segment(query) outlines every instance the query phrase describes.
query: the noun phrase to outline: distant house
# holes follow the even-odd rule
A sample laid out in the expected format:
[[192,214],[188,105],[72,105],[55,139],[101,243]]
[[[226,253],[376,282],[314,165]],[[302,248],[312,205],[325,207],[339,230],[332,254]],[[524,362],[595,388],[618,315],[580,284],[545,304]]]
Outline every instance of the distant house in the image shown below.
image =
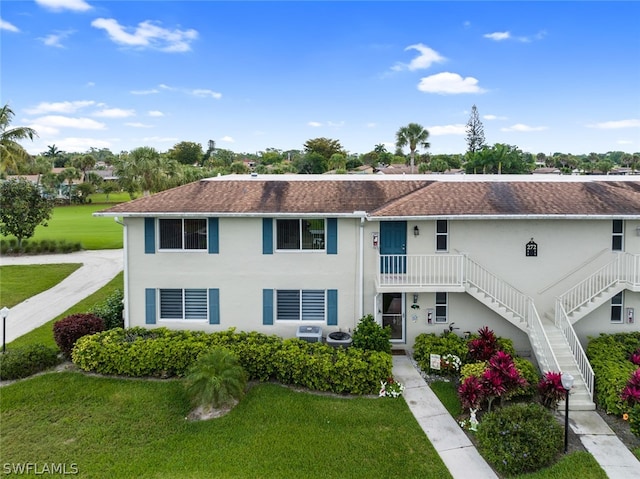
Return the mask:
[[518,352],[536,361],[542,370],[572,371],[579,379],[572,407],[592,408],[593,378],[577,345],[600,333],[639,331],[634,314],[640,307],[640,182],[629,177],[530,175],[280,175],[276,176],[236,175],[203,180],[125,203],[96,214],[123,217],[125,253],[125,313],[127,326],[167,327],[216,331],[232,327],[294,337],[300,325],[320,326],[325,336],[334,330],[353,331],[362,315],[372,314],[379,324],[391,327],[393,347],[411,350],[418,334],[448,331],[466,335],[487,324],[499,335],[512,338]]

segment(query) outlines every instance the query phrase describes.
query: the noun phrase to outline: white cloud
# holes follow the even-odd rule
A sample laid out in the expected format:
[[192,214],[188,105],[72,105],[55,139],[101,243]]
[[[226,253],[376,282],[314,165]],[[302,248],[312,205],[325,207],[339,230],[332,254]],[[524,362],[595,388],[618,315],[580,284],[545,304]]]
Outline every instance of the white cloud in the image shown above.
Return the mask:
[[164,113],[160,111],[154,110],[148,112],[148,116],[155,117],[163,117],[164,115]]
[[138,122],[128,122],[124,124],[127,126],[135,128],[153,128],[153,125],[150,125]]
[[[122,26],[114,19],[99,18],[92,21],[91,25],[96,28],[105,30],[109,36],[111,40],[118,44],[132,47],[149,48],[167,52],[183,52],[191,50],[190,43],[198,37],[198,32],[192,29],[186,30],[169,30],[156,25],[150,21],[146,21],[139,23],[135,29]],[[128,30],[134,32],[129,34]]]
[[202,97],[208,97],[216,99],[220,99],[222,96],[222,94],[208,89],[193,89],[195,90],[191,90],[191,94],[195,96]]
[[345,125],[345,121],[336,122],[330,121],[328,121],[327,124],[328,126],[336,128],[339,128]]
[[322,123],[313,121],[309,121],[311,122],[308,122],[308,126],[315,127],[321,127],[322,125]]
[[586,125],[591,128],[604,129],[614,129],[629,128],[640,127],[640,119],[628,119],[626,120],[610,121],[593,124]]
[[420,54],[416,57],[408,64],[402,63],[398,63],[392,67],[392,70],[397,71],[407,70],[412,71],[429,68],[434,63],[441,63],[447,60],[437,52],[429,47],[421,43],[407,46],[404,51],[413,50],[417,50]]
[[509,39],[511,36],[509,31],[504,31],[506,32],[496,32],[485,34],[483,36],[484,38],[488,38],[495,41],[501,41]]
[[87,11],[92,9],[91,5],[90,5],[83,0],[36,0],[36,3],[45,8],[55,11],[71,10],[74,11]]
[[56,128],[71,128],[93,130],[101,130],[106,129],[106,125],[89,118],[74,118],[58,115],[48,115],[33,120],[33,123],[47,127]]
[[155,89],[152,89],[148,90],[134,90],[130,91],[131,94],[138,95],[144,95],[155,94],[159,93],[159,90]]
[[17,27],[10,23],[4,20],[0,19],[0,30],[4,30],[12,32],[20,32],[20,31]]
[[221,137],[219,141],[229,143],[235,143],[235,141],[232,137],[228,136]]
[[544,126],[533,127],[528,125],[518,123],[508,127],[501,128],[501,131],[506,132],[516,131],[517,132],[527,132],[542,131],[548,128]]
[[634,144],[635,143],[631,140],[619,140],[618,139],[617,144],[626,145]]
[[112,144],[106,140],[91,138],[86,138],[68,137],[60,140],[56,140],[55,145],[61,150],[68,152],[84,152],[92,147],[100,149],[101,148],[111,148]]
[[484,115],[482,118],[486,120],[505,120],[508,118],[504,116],[498,116],[490,114],[486,114],[488,115]]
[[431,136],[454,135],[462,135],[466,134],[466,124],[454,124],[452,125],[430,126],[427,129]]
[[36,107],[24,110],[29,114],[36,115],[47,113],[73,113],[83,108],[90,106],[95,105],[95,101],[66,101],[62,102],[41,102]]
[[375,128],[377,127],[377,123],[373,122],[370,122],[366,124],[366,127],[369,128]]
[[178,141],[178,138],[174,137],[161,137],[156,136],[152,137],[147,137],[141,138],[139,142],[142,143],[174,143]]
[[70,30],[68,31],[58,32],[47,35],[46,37],[40,38],[46,46],[50,46],[58,48],[64,48],[61,42],[75,32]]
[[421,91],[429,93],[446,94],[479,93],[486,91],[478,86],[478,80],[472,77],[462,78],[458,73],[445,72],[422,78],[417,88]]
[[92,115],[96,117],[113,118],[124,118],[128,117],[135,116],[135,110],[130,109],[128,110],[116,108],[111,108],[109,109],[104,109],[96,112]]

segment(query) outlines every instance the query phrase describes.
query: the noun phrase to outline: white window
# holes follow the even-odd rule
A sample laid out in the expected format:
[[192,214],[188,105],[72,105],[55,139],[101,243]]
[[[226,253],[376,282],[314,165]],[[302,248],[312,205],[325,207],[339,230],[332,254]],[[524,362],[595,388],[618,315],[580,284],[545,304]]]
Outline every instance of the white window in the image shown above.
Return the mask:
[[436,292],[435,323],[446,323],[448,319],[448,294],[445,292]]
[[159,219],[159,237],[160,241],[159,248],[162,249],[185,250],[207,250],[207,219],[177,219]]
[[623,323],[623,291],[614,296],[611,300],[611,323]]
[[160,319],[171,320],[206,320],[208,317],[208,310],[207,289],[159,289],[160,309]]
[[442,251],[444,252],[448,251],[448,220],[436,220],[436,251]]
[[612,251],[623,251],[623,220],[613,220],[612,229]]
[[324,219],[278,219],[276,222],[276,249],[281,250],[324,250],[326,241],[325,232],[325,223]]
[[276,320],[325,321],[325,290],[276,290]]

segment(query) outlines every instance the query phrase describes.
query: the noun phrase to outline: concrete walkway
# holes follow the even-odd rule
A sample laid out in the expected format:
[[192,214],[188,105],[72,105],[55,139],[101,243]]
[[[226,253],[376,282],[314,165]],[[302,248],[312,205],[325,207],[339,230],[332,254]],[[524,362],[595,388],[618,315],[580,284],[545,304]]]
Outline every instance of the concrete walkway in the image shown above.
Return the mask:
[[[6,256],[0,257],[0,265],[54,264],[61,263],[82,263],[82,266],[57,285],[46,291],[34,296],[11,308],[6,321],[6,339],[7,343],[53,319],[80,301],[101,288],[117,275],[123,268],[123,249],[116,250],[104,250],[84,251],[67,254],[35,255],[31,256]],[[0,341],[2,341],[2,332],[0,327]],[[4,305],[0,297],[0,308]]]
[[[444,407],[407,356],[393,356],[393,377],[405,385],[404,397],[413,414],[449,470],[454,479],[468,479],[497,478],[496,473],[480,455],[463,430]],[[595,411],[569,411],[569,425],[579,437],[584,446],[599,464],[610,479],[619,479],[640,478],[640,462],[636,458]],[[564,423],[564,412],[559,413]]]
[[393,356],[393,378],[405,385],[404,398],[413,414],[447,467],[454,479],[498,479],[497,475],[479,453],[455,419],[450,415],[407,356]]

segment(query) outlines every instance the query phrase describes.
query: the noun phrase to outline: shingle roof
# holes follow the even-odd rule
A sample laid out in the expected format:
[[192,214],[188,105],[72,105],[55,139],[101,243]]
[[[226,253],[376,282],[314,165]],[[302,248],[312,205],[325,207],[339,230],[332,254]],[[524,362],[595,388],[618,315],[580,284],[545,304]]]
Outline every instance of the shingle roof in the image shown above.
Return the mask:
[[296,178],[283,176],[254,178],[229,176],[196,182],[115,206],[100,213],[112,215],[175,214],[201,214],[260,215],[293,214],[352,214],[356,211],[364,211],[374,217],[469,216],[574,215],[640,216],[640,181],[597,181],[593,179],[562,181],[547,181],[539,179],[482,177],[452,180],[452,176],[429,177],[421,175],[394,178],[364,175],[366,178],[343,175],[333,177],[296,175]]

